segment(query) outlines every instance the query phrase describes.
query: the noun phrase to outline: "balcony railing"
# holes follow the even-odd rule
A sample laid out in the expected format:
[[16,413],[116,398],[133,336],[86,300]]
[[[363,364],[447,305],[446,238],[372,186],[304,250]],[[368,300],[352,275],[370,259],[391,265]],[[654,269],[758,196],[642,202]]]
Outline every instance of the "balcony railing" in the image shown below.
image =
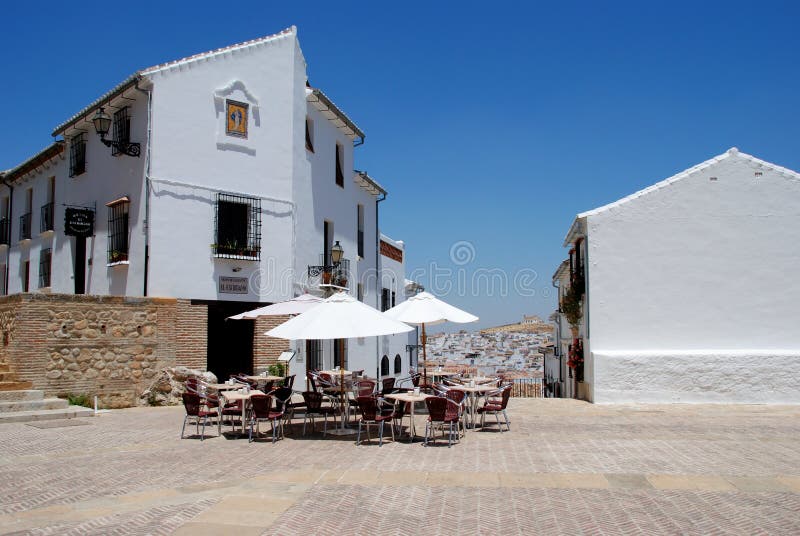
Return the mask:
[[54,229],[54,203],[52,202],[41,206],[40,232],[53,231]]
[[325,254],[320,254],[320,266],[308,266],[308,273],[309,277],[320,277],[320,284],[333,285],[341,287],[347,287],[349,279],[350,269],[350,261],[342,258],[338,264],[333,264],[328,256],[326,259]]
[[0,221],[0,244],[9,245],[10,243],[10,220],[7,218],[2,218]]
[[19,240],[26,240],[31,238],[31,212],[24,214],[20,217],[20,229]]

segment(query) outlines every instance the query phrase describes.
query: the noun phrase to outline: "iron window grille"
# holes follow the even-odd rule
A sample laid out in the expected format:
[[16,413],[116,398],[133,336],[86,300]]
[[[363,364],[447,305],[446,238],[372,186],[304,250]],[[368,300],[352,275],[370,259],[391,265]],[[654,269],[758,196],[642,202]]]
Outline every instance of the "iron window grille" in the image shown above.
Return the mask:
[[70,138],[70,151],[69,174],[70,177],[74,177],[83,174],[86,170],[86,141],[84,133],[80,133]]
[[261,200],[257,198],[224,193],[218,193],[216,199],[215,222],[215,241],[213,245],[214,255],[221,258],[228,258],[254,260],[260,260],[261,222]]
[[344,177],[342,165],[341,148],[340,144],[336,144],[335,149],[335,180],[337,185],[344,188]]
[[384,312],[390,309],[390,290],[383,287],[381,294],[381,312]]
[[127,201],[122,201],[109,206],[108,235],[108,263],[114,263],[129,261],[129,207],[130,203]]
[[364,258],[364,206],[360,204],[357,207],[357,251],[359,257]]
[[22,242],[22,240],[26,240],[31,238],[31,213],[29,212],[20,216],[20,233],[19,238]]
[[321,370],[323,362],[322,360],[323,356],[321,340],[306,340],[306,352],[307,366],[308,370]]
[[39,288],[51,287],[51,269],[52,259],[51,248],[42,249],[40,253],[39,270]]
[[116,143],[112,144],[112,155],[115,156],[125,153],[120,148],[127,147],[130,143],[130,117],[128,112],[129,108],[126,106],[114,113],[113,120],[113,138]]
[[46,204],[41,207],[40,232],[50,231],[54,230],[54,204],[55,203],[51,202]]
[[343,369],[347,369],[347,339],[334,339],[334,367],[340,367]]
[[0,221],[0,244],[10,245],[10,228],[11,230],[10,220],[7,218],[2,218]]

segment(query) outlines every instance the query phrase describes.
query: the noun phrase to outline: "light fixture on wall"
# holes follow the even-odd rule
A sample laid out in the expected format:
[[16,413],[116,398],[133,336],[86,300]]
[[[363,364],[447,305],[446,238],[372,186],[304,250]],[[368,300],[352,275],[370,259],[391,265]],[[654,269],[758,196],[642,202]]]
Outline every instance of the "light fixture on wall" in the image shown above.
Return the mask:
[[100,137],[101,141],[108,147],[112,147],[121,153],[136,157],[140,156],[140,144],[127,141],[108,140],[105,137],[110,129],[112,122],[112,118],[104,112],[104,108],[100,107],[92,119],[93,124],[96,132]]
[[343,249],[339,242],[340,241],[336,241],[334,245],[331,249],[331,260],[334,265],[335,266],[339,264],[342,258],[343,254]]
[[241,267],[237,266],[235,267],[233,267],[232,270],[235,273],[237,273],[241,271],[242,269]]

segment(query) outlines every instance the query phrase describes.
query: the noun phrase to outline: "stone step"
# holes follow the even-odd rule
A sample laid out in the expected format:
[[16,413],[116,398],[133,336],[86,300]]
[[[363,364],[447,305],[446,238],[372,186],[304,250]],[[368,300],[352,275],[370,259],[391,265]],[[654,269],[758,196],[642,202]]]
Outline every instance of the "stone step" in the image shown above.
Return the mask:
[[4,413],[0,413],[0,424],[9,423],[29,422],[45,420],[60,419],[67,419],[79,417],[89,417],[95,415],[92,409],[79,406],[69,406],[61,409],[53,409],[33,411],[23,411]]
[[40,390],[16,390],[12,391],[0,391],[0,402],[18,401],[41,400],[44,398],[44,391]]
[[70,406],[67,400],[56,398],[46,398],[48,399],[33,400],[0,401],[0,414],[12,412],[20,412],[46,410],[64,409]]
[[0,381],[0,391],[11,391],[26,390],[30,390],[32,386],[32,382],[22,381]]

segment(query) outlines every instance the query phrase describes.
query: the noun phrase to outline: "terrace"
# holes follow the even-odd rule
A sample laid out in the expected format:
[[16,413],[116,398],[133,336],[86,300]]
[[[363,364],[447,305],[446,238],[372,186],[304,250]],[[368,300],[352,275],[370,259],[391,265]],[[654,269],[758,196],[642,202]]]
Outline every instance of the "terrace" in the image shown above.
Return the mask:
[[[184,413],[183,407],[121,409],[86,419],[0,425],[0,531],[39,534],[109,533],[144,534],[405,534],[660,533],[797,534],[800,528],[800,407],[752,406],[596,406],[574,400],[512,398],[509,407],[511,432],[471,431],[455,446],[427,447],[402,441],[355,445],[353,436],[322,438],[321,432],[301,436],[302,419],[297,419],[284,440],[252,442],[230,436],[218,437],[214,426],[205,440],[178,438]],[[424,415],[418,415],[417,428],[424,427]]]

